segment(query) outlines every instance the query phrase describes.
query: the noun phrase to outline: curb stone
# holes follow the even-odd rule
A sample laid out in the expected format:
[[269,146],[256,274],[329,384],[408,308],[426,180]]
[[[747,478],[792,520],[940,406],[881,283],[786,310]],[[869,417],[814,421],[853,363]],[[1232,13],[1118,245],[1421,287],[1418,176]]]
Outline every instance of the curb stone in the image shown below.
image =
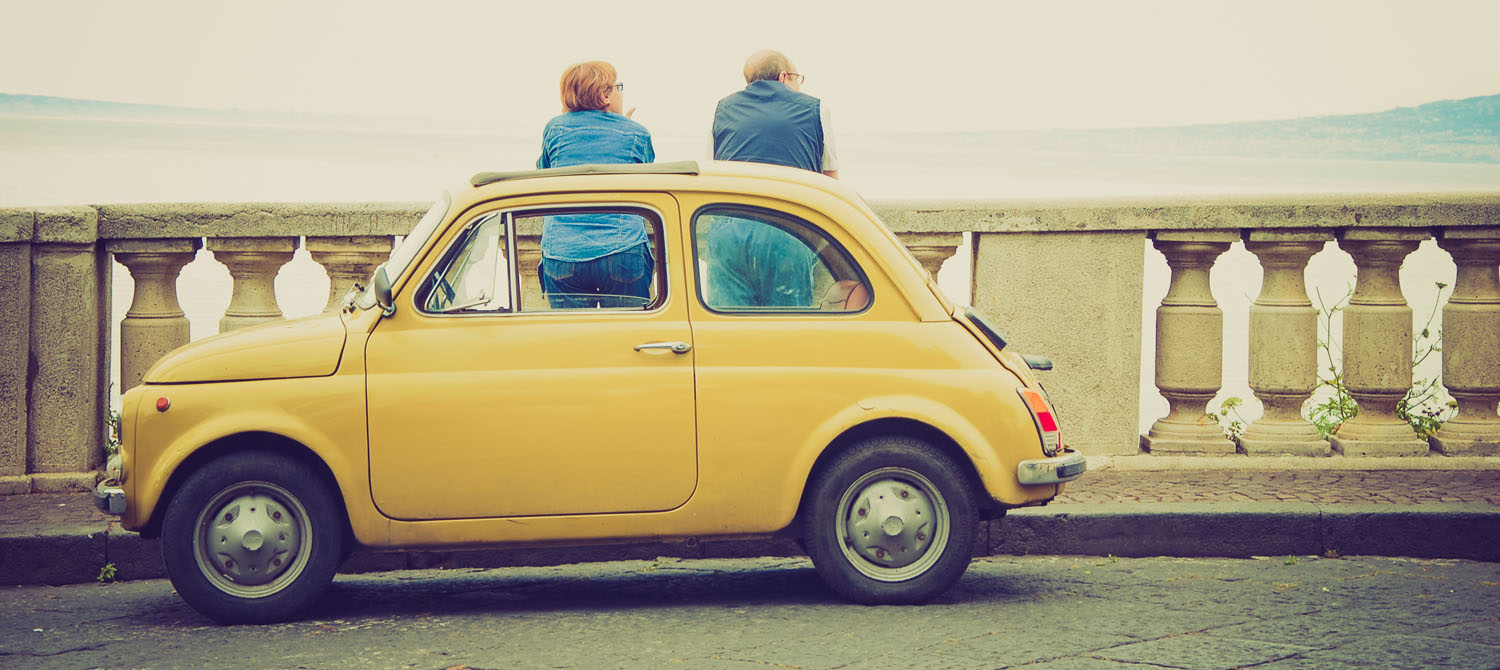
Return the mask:
[[[1332,549],[1340,555],[1367,555],[1500,561],[1500,507],[1484,504],[1434,504],[1420,505],[1272,503],[1095,503],[1065,504],[1017,510],[978,529],[976,554],[1003,555],[1056,554],[1121,556],[1238,557],[1289,555],[1320,555]],[[28,535],[0,536],[0,585],[88,583],[97,579],[101,566],[113,562],[121,581],[164,577],[158,542],[107,524],[102,528],[75,523]],[[738,558],[804,555],[794,541],[784,539],[681,543],[643,543],[590,547],[355,553],[340,570],[349,573],[418,568],[482,568],[550,565],[611,560],[651,560],[659,558]]]

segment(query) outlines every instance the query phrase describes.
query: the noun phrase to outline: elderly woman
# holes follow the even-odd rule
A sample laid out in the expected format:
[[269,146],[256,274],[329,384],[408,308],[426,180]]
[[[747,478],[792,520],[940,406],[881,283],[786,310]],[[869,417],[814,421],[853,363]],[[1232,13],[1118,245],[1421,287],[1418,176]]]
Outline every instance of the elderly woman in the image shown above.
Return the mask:
[[[541,284],[553,308],[604,306],[643,306],[649,297],[653,263],[643,217],[632,213],[558,215],[546,218],[542,239]],[[570,65],[561,76],[560,93],[565,112],[549,121],[544,128],[542,152],[537,162],[538,169],[593,163],[646,163],[655,161],[649,130],[629,118],[634,110],[624,112],[623,88],[612,65],[599,60]]]

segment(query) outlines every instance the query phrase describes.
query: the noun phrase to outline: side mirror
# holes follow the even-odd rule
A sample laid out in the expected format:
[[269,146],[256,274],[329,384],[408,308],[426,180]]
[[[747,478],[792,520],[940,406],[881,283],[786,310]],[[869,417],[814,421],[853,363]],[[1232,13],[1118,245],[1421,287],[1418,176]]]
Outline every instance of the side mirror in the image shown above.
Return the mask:
[[391,282],[387,274],[385,266],[381,265],[376,269],[372,281],[372,288],[377,305],[381,308],[383,316],[389,316],[395,313],[395,306],[393,300]]

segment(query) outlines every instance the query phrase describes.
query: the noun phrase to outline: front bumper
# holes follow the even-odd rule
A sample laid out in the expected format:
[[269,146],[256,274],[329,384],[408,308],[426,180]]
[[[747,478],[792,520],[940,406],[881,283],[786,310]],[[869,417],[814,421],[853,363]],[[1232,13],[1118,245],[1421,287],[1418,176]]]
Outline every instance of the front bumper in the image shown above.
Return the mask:
[[122,488],[111,480],[106,480],[99,483],[94,490],[94,502],[96,507],[107,514],[119,516],[124,514],[126,510],[126,497]]
[[1086,470],[1086,458],[1080,453],[1067,448],[1060,456],[1048,458],[1022,461],[1018,464],[1017,473],[1019,483],[1023,485],[1035,485],[1056,484],[1078,479]]

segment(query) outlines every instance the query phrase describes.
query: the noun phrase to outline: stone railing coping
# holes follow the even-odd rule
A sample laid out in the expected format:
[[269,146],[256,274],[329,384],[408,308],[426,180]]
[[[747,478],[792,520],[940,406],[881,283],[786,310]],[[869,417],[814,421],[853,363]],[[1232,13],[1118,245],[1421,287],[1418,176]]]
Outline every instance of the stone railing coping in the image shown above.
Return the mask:
[[431,203],[153,203],[124,205],[99,205],[99,235],[106,239],[139,239],[197,237],[268,237],[313,235],[343,237],[406,234]]
[[1248,229],[1280,228],[1303,229],[1361,227],[1425,228],[1451,226],[1500,225],[1500,192],[1492,193],[1235,196],[1149,197],[1114,199],[971,201],[884,201],[871,205],[894,232],[931,232],[961,230],[980,232],[1065,232]]
[[[1150,197],[1097,199],[944,201],[873,201],[872,208],[897,233],[976,232],[1113,232],[1248,229],[1417,228],[1500,226],[1500,192],[1484,193]],[[100,239],[157,239],[214,237],[377,236],[406,234],[429,203],[152,203],[62,207],[0,209],[0,242],[23,241],[85,243]]]
[[0,243],[29,242],[52,243],[91,244],[99,239],[99,215],[95,208],[84,206],[55,206],[31,208],[0,208]]

